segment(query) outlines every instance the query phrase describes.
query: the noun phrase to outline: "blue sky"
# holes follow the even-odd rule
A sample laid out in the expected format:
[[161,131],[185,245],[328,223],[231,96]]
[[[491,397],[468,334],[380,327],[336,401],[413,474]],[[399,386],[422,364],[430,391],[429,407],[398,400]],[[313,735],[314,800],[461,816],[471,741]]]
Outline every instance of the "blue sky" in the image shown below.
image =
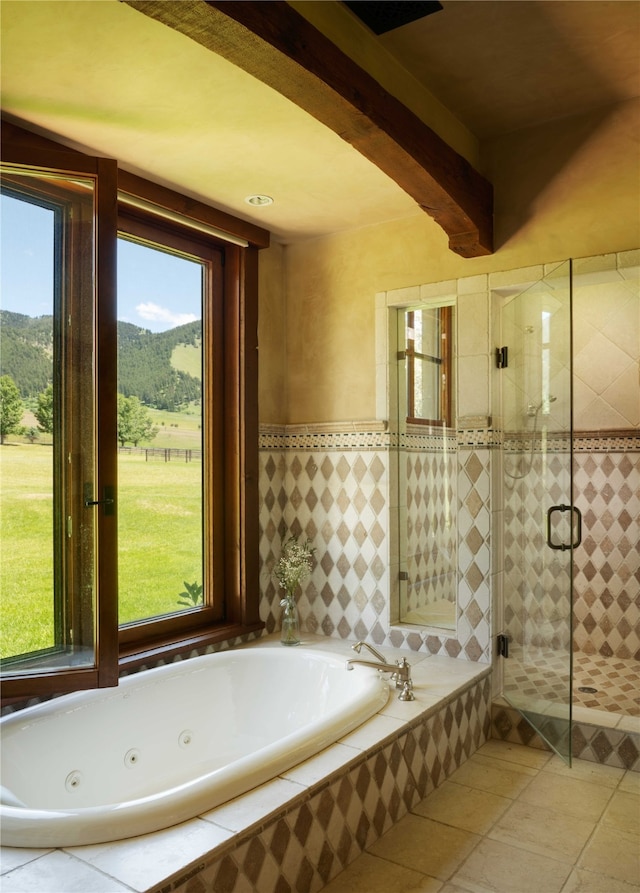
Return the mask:
[[[118,319],[158,332],[201,318],[201,267],[197,263],[123,240],[118,241]],[[0,308],[34,317],[52,314],[53,211],[2,195],[0,210],[1,239],[0,274]]]

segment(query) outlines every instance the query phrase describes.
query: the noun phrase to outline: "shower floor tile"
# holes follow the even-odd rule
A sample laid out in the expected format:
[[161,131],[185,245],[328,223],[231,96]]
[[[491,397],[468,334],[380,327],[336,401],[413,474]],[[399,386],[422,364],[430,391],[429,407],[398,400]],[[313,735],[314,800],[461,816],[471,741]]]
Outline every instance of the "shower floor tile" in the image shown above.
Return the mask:
[[[577,707],[592,709],[633,717],[640,716],[640,662],[631,659],[611,658],[575,652],[573,656],[573,704]],[[568,688],[568,654],[546,649],[529,647],[523,656],[522,646],[514,645],[512,649],[513,665],[504,689],[507,694],[510,688],[532,699],[532,709],[543,713],[547,711],[549,703],[564,704]],[[595,692],[583,692],[580,688],[595,689]]]
[[[576,652],[573,657],[574,681],[574,705],[632,716],[640,716],[640,662],[628,659],[610,658]],[[596,693],[580,692],[580,687],[595,688]]]

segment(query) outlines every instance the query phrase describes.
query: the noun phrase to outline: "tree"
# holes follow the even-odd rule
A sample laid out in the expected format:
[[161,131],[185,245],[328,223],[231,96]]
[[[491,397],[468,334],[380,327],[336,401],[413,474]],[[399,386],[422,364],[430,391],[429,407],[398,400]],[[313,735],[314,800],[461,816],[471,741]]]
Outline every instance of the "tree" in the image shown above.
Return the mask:
[[11,376],[7,375],[0,376],[0,443],[4,443],[5,436],[19,429],[24,410],[24,406],[18,389]]
[[118,441],[123,447],[128,441],[136,447],[141,440],[152,440],[159,430],[153,424],[148,410],[136,396],[127,397],[118,393]]
[[37,401],[37,407],[34,414],[39,424],[40,430],[49,434],[53,434],[53,385],[49,384],[46,389],[38,394]]

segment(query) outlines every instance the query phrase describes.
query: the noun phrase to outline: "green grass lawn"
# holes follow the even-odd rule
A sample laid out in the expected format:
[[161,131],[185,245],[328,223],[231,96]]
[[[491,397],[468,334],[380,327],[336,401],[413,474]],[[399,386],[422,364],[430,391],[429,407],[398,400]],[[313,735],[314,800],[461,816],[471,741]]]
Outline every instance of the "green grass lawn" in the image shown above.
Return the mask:
[[158,448],[201,449],[201,412],[200,407],[193,407],[185,412],[171,412],[149,409],[149,414],[154,425],[159,430],[156,436],[152,441],[142,443],[139,445]]
[[[202,583],[201,484],[201,462],[146,460],[144,454],[120,453],[118,493],[119,527],[119,610],[121,623],[180,610],[177,601],[186,581]],[[0,485],[2,496],[2,510],[0,514],[0,657],[53,646],[52,447],[42,445],[8,444],[0,447]]]
[[[171,412],[147,408],[153,424],[158,430],[156,437],[149,441],[143,441],[138,445],[144,447],[187,449],[201,449],[201,409],[199,405],[191,404],[180,412]],[[30,410],[25,410],[20,424],[27,429],[37,429],[37,420]],[[53,439],[51,435],[38,430],[36,440],[39,445],[51,445]],[[7,438],[10,443],[28,444],[28,436],[24,435],[10,434]]]
[[146,461],[143,454],[120,454],[119,458],[118,532],[119,536],[119,615],[121,623],[171,612],[177,609],[178,596],[184,589],[184,581],[202,583],[201,482],[201,461],[184,462],[177,459],[167,462],[157,458]]
[[2,445],[0,449],[0,486],[2,497],[2,506],[0,514],[0,656],[31,651],[52,646],[54,639],[52,581],[53,570],[52,461],[52,450],[50,446]]
[[179,344],[174,347],[171,356],[171,366],[175,369],[187,373],[200,380],[202,377],[202,348],[191,344]]

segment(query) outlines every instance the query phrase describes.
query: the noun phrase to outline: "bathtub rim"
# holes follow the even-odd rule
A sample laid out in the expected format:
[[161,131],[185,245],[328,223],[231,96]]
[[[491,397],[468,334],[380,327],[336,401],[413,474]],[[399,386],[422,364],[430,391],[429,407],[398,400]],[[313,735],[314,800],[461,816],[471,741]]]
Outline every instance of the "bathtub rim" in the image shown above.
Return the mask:
[[[277,779],[268,802],[251,791],[227,805],[215,809],[169,832],[182,835],[192,829],[213,828],[218,838],[213,844],[210,838],[203,839],[187,851],[181,846],[160,874],[146,842],[150,838],[132,839],[85,849],[81,847],[47,851],[7,850],[5,876],[16,870],[28,869],[34,858],[43,858],[51,877],[64,880],[58,857],[67,854],[80,862],[97,885],[120,884],[123,889],[137,889],[143,893],[160,893],[168,888],[181,890],[195,874],[218,862],[278,820],[285,817],[322,790],[347,774],[346,762],[316,780],[307,779],[298,771]],[[353,733],[330,747],[326,752],[357,753],[356,760],[350,759],[351,771],[407,731],[418,726],[470,688],[474,687],[492,672],[491,664],[412,652],[383,645],[380,649],[389,659],[406,656],[411,660],[416,690],[416,701],[404,704],[392,696],[381,712],[370,720],[374,733],[368,742],[352,742]],[[350,640],[331,639],[314,634],[304,636],[303,646],[309,648],[327,648],[345,657],[352,656]],[[133,884],[120,865],[132,858],[138,866],[149,866],[149,874],[144,885]],[[429,666],[430,661],[437,668],[435,675],[453,670],[455,675],[447,685],[441,684],[439,694],[433,698],[424,696],[434,675]],[[278,634],[271,634],[241,647],[273,647]],[[300,767],[315,766],[314,758]],[[249,808],[250,818],[244,810],[245,803]],[[379,724],[381,717],[385,721],[383,730]],[[33,886],[34,893],[42,887]]]
[[[157,793],[114,804],[60,809],[42,809],[0,803],[3,846],[28,849],[44,847],[67,848],[74,846],[95,845],[128,840],[179,825],[227,803],[281,775],[330,746],[377,714],[388,703],[389,685],[378,671],[357,665],[352,678],[368,682],[362,694],[369,698],[355,706],[341,705],[330,726],[311,735],[305,727],[233,763],[231,772],[224,766]],[[71,709],[91,702],[97,697],[117,697],[128,689],[146,685],[176,673],[190,673],[218,659],[228,660],[246,649],[242,647],[185,659],[122,677],[120,686],[111,689],[80,691],[38,704],[2,718],[0,726],[16,724],[59,712],[61,701]],[[295,654],[336,668],[345,667],[345,660],[333,651],[320,649],[284,650],[268,649],[283,659],[296,660]],[[53,818],[57,822],[53,829],[46,828]],[[226,770],[229,778],[221,779]],[[237,789],[240,778],[245,782]],[[219,792],[212,796],[213,787]],[[248,645],[246,650],[257,651]],[[283,753],[283,742],[288,745]]]

